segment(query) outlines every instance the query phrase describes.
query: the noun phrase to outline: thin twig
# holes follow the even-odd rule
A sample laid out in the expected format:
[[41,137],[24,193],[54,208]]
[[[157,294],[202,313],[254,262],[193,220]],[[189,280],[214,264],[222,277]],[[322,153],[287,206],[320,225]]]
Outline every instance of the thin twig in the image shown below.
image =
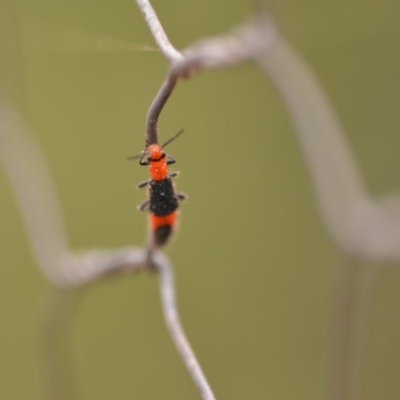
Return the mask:
[[[154,10],[149,1],[145,0],[135,0],[137,5],[141,12],[154,38],[156,43],[163,54],[171,63],[183,59],[183,55],[173,47],[168,38]],[[146,147],[152,144],[158,144],[158,129],[157,125],[159,116],[163,108],[174,88],[178,78],[177,74],[172,74],[167,76],[166,80],[160,89],[149,109],[146,119]]]
[[160,273],[160,290],[165,321],[173,341],[194,382],[200,393],[203,400],[215,400],[215,397],[209,384],[208,383],[204,374],[187,339],[181,324],[176,304],[175,289],[173,271],[171,266],[166,257],[160,253],[155,255],[154,260]]
[[57,271],[57,286],[66,289],[73,289],[85,286],[107,276],[115,275],[123,273],[130,273],[138,271],[146,262],[146,250],[142,248],[130,247],[125,248],[104,250],[93,250],[77,253],[69,253],[61,259]]
[[176,73],[169,73],[167,77],[153,101],[149,109],[146,119],[146,146],[150,146],[152,144],[158,144],[158,122],[159,116],[169,97],[170,97],[179,77]]
[[165,57],[171,61],[176,61],[181,59],[182,57],[181,53],[174,48],[170,42],[155,12],[149,1],[143,0],[136,0],[136,3],[140,10],[147,24],[148,25],[157,45]]

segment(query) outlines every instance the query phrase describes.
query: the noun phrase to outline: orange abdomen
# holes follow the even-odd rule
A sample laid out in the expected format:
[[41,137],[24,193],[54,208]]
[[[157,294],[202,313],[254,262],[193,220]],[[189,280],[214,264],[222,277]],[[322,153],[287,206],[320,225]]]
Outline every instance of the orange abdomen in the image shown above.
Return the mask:
[[175,211],[170,214],[160,217],[150,213],[150,224],[155,243],[157,246],[161,246],[165,244],[168,240],[173,232],[174,228],[176,225],[178,215],[178,211]]

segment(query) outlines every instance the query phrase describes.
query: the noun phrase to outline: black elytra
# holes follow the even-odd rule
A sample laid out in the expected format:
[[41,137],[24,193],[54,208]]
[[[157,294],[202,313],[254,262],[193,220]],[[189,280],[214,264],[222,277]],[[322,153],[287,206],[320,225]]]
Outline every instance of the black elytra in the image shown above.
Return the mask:
[[149,190],[150,210],[153,214],[157,216],[162,217],[166,216],[177,210],[179,205],[178,200],[173,184],[172,180],[169,176],[168,178],[158,181],[151,180],[148,185]]

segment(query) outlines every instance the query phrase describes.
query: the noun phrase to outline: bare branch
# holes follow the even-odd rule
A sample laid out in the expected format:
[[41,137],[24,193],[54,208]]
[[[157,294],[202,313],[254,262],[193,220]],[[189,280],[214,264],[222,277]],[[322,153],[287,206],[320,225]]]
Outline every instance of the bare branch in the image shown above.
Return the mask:
[[199,364],[182,328],[176,305],[175,291],[173,271],[167,258],[160,253],[156,253],[154,259],[160,273],[160,289],[163,308],[165,321],[170,333],[172,339],[179,353],[195,384],[198,389],[203,400],[215,400],[214,395]]
[[177,74],[172,72],[167,75],[167,77],[156,96],[151,105],[148,112],[146,119],[146,146],[158,143],[158,122],[159,116],[169,97],[170,97],[179,77]]
[[162,26],[159,21],[157,16],[154,10],[149,1],[143,0],[136,0],[136,3],[142,13],[145,20],[148,25],[157,45],[160,49],[164,56],[171,61],[176,61],[181,59],[182,57],[181,53],[174,48],[170,42]]
[[77,287],[93,281],[103,274],[127,268],[131,270],[143,264],[145,257],[144,249],[130,248],[115,250],[94,250],[76,255],[69,249],[60,209],[48,170],[43,156],[29,129],[22,121],[16,110],[9,106],[0,98],[0,162],[2,163],[11,184],[21,213],[38,266],[50,282],[60,287]]
[[125,248],[105,250],[101,249],[97,250],[92,250],[79,253],[68,253],[61,259],[54,282],[58,286],[64,288],[78,288],[94,282],[103,277],[123,273],[131,273],[137,271],[146,264],[147,251],[142,248],[129,247]]
[[176,62],[174,66],[175,71],[179,72],[179,75],[186,78],[191,76],[195,73],[204,70],[222,69],[235,66],[253,59],[267,53],[270,48],[274,45],[277,33],[275,25],[270,17],[267,14],[263,13],[253,17],[246,23],[233,29],[230,33],[210,38],[200,40],[187,48],[183,51],[184,59]]

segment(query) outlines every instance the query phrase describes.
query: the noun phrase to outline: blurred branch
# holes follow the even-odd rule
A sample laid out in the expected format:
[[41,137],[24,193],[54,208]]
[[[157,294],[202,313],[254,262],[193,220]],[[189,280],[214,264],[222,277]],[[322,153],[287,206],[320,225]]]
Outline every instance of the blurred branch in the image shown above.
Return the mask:
[[73,311],[79,298],[77,289],[94,281],[102,276],[127,270],[132,271],[136,270],[144,263],[145,249],[128,248],[116,250],[94,250],[75,254],[69,249],[59,206],[44,158],[29,129],[15,109],[7,104],[0,97],[0,160],[12,187],[28,234],[28,238],[37,263],[43,274],[54,286],[51,297],[46,297],[47,301],[43,302],[43,316],[40,337],[40,346],[44,369],[46,391],[49,399],[75,399],[76,395],[68,355],[68,330]]
[[340,248],[346,253],[353,253],[357,250],[352,247],[354,230],[350,228],[358,205],[363,202],[366,196],[364,185],[353,155],[347,142],[341,125],[324,91],[315,76],[302,59],[289,44],[280,36],[272,50],[257,60],[260,66],[272,80],[283,99],[296,130],[297,135],[312,181],[314,191],[321,215],[329,232]]
[[59,263],[61,257],[69,251],[61,213],[49,172],[43,156],[29,129],[15,109],[8,105],[0,97],[0,159],[8,179],[13,189],[28,235],[30,244],[37,263],[46,277],[51,281],[57,283],[55,268]]
[[[293,123],[310,174],[319,211],[327,229],[338,247],[348,260],[352,259],[367,276],[366,283],[359,279],[354,282],[353,271],[347,270],[354,267],[353,261],[339,272],[338,285],[334,290],[334,303],[332,331],[331,352],[335,354],[331,358],[330,399],[341,400],[349,398],[356,400],[360,398],[361,375],[366,344],[369,314],[378,273],[370,270],[371,263],[382,264],[389,260],[398,260],[400,256],[400,198],[396,195],[389,195],[379,198],[374,198],[367,192],[362,176],[341,125],[336,115],[316,77],[304,61],[282,37],[276,34],[275,42],[268,52],[256,57],[256,61],[260,67],[272,80],[283,99]],[[349,315],[351,305],[357,296],[356,285],[361,286],[355,310],[355,317],[351,322]],[[350,358],[345,349],[352,331],[355,338]],[[349,371],[349,363],[351,367],[348,387],[343,371]]]
[[312,181],[314,191],[321,216],[328,231],[340,249],[345,253],[364,260],[381,262],[400,259],[400,198],[394,194],[377,200],[367,193],[364,181],[341,125],[327,97],[314,74],[292,47],[281,37],[276,35],[275,43],[268,52],[256,58],[257,63],[270,77],[284,101],[294,126]]
[[0,97],[0,160],[12,187],[26,228],[31,246],[37,263],[45,277],[56,286],[65,288],[78,287],[92,282],[102,275],[116,272],[129,266],[130,270],[143,264],[145,253],[143,249],[133,248],[124,248],[116,250],[94,250],[78,253],[72,252],[69,247],[58,201],[44,157],[31,132],[15,109],[8,105]]

